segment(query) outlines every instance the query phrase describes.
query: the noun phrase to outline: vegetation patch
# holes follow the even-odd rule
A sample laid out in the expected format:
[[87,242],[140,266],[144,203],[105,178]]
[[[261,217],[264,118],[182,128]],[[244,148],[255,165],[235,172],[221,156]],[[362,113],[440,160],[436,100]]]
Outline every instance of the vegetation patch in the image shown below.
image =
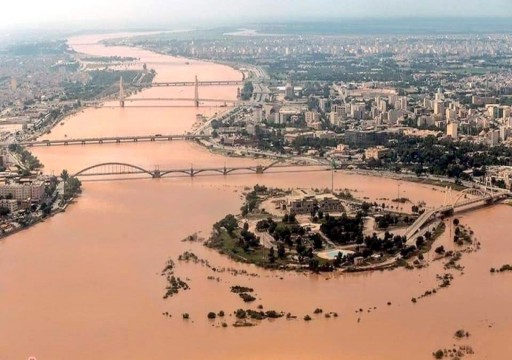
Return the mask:
[[470,356],[475,354],[475,353],[471,346],[467,345],[459,345],[458,347],[439,349],[431,354],[436,359],[448,359],[446,358],[455,359],[460,359],[466,356]]
[[505,264],[498,268],[491,268],[490,271],[491,273],[500,272],[505,272],[512,271],[512,265],[508,264]]
[[180,278],[174,275],[174,271],[175,265],[171,258],[169,259],[165,267],[162,271],[161,275],[166,277],[168,284],[166,287],[166,292],[162,298],[166,299],[173,296],[177,294],[183,290],[189,290],[190,288],[188,284]]

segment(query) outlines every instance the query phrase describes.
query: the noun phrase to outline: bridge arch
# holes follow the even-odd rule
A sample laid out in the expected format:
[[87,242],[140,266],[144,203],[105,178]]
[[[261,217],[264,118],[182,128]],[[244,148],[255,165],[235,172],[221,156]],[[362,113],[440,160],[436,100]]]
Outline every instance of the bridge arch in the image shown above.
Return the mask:
[[[90,166],[83,169],[74,174],[73,176],[77,176],[86,175],[85,173],[93,169],[112,166],[110,167],[122,167],[130,169],[139,170],[131,173],[145,173],[153,177],[154,173],[136,165],[126,163],[116,162],[107,162],[105,163],[101,163]],[[116,172],[114,171],[103,173],[107,175],[109,174],[114,175],[128,174],[131,172],[124,172],[120,171]],[[92,176],[96,174],[88,174]]]
[[284,159],[281,159],[277,160],[268,165],[262,167],[263,171],[265,171],[275,166],[276,165],[285,161]]
[[451,207],[455,207],[464,203],[468,197],[469,196],[473,197],[472,198],[467,200],[475,200],[479,199],[483,200],[493,195],[481,189],[477,188],[467,188],[460,192],[453,202]]

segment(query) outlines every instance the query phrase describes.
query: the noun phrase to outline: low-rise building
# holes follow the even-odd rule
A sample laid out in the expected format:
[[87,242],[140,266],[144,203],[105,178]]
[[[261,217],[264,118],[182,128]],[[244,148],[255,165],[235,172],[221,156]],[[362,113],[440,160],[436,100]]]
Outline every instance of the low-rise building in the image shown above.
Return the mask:
[[288,197],[286,203],[288,212],[296,214],[308,214],[316,209],[320,210],[324,212],[339,212],[343,210],[343,207],[341,203],[340,199],[331,194],[322,194],[320,195],[316,195],[294,196]]
[[378,147],[369,148],[365,150],[365,155],[366,159],[370,159],[372,158],[376,160],[382,159],[383,158],[387,156],[391,153],[391,150],[385,147],[381,146],[376,146]]

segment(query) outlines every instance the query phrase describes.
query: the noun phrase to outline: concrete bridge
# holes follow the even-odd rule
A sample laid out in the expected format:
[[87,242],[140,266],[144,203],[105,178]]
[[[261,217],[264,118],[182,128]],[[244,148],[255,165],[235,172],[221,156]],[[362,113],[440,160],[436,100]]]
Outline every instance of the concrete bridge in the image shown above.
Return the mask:
[[262,174],[271,169],[279,169],[297,167],[304,167],[313,166],[318,167],[318,165],[298,165],[288,164],[278,165],[283,161],[279,160],[267,165],[232,166],[216,167],[209,167],[195,168],[192,166],[189,168],[178,168],[149,170],[139,166],[127,163],[115,162],[99,163],[85,168],[72,175],[78,177],[101,177],[123,175],[147,175],[153,178],[161,178],[165,176],[179,175],[181,174],[192,177],[206,173],[222,175],[229,175],[237,172],[241,172],[258,174]]
[[419,216],[413,224],[408,228],[404,234],[408,242],[413,241],[416,234],[426,225],[434,219],[439,217],[453,215],[456,211],[467,210],[484,205],[491,205],[510,196],[511,192],[507,190],[490,187],[486,185],[486,186],[465,189],[457,195],[453,202],[447,204],[447,199],[445,199],[445,204],[439,207],[427,210]]
[[72,138],[66,139],[46,140],[28,141],[20,142],[19,144],[27,147],[44,146],[55,146],[78,145],[90,145],[94,144],[117,143],[149,142],[183,140],[194,140],[207,139],[210,137],[206,135],[159,135],[133,136],[101,137],[83,138]]
[[182,87],[189,86],[189,87],[198,85],[199,86],[243,86],[246,81],[240,80],[212,80],[210,81],[197,81],[197,83],[194,81],[187,81],[165,82],[153,82],[144,86],[144,84],[140,87],[147,87],[147,85],[154,87]]

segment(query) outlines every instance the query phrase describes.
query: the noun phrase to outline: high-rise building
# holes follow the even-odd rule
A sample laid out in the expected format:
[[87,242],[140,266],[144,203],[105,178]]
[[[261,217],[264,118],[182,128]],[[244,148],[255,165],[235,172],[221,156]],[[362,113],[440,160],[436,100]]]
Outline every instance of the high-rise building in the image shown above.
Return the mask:
[[320,114],[314,111],[306,111],[305,114],[305,120],[307,124],[308,124],[319,121],[320,119]]
[[444,95],[441,88],[440,87],[435,95],[435,100],[438,101],[443,101],[444,99]]
[[295,98],[294,86],[293,81],[290,77],[285,87],[285,98],[290,99],[290,100]]
[[500,126],[499,129],[499,136],[501,141],[505,141],[507,138],[508,134],[507,127],[505,126]]
[[403,110],[407,110],[408,106],[407,96],[406,98],[406,96],[402,96],[400,99],[401,109]]
[[442,117],[444,116],[444,105],[442,101],[436,101],[434,104],[434,114],[439,116]]
[[500,130],[490,130],[487,135],[489,141],[489,145],[491,146],[494,146],[499,144],[500,136]]
[[448,121],[452,121],[456,119],[456,110],[449,108],[450,109],[446,109],[445,114],[446,118]]
[[447,136],[449,136],[453,139],[458,139],[458,124],[455,122],[451,122],[447,124]]
[[325,112],[326,110],[326,108],[328,100],[329,99],[321,98],[319,100],[319,107],[322,112]]
[[340,124],[339,118],[337,112],[331,111],[329,115],[329,120],[331,124],[335,126],[339,126]]

